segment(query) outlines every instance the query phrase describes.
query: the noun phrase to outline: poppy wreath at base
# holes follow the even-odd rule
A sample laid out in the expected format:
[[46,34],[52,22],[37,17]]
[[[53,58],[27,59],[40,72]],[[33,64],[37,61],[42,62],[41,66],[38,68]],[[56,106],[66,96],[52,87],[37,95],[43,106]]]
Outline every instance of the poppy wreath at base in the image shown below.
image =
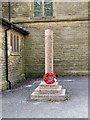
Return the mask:
[[[56,78],[55,74],[51,72],[48,72],[44,75],[43,80],[44,80],[46,84],[53,84],[55,82],[54,78]],[[49,75],[51,77],[53,78],[50,80],[48,80]]]

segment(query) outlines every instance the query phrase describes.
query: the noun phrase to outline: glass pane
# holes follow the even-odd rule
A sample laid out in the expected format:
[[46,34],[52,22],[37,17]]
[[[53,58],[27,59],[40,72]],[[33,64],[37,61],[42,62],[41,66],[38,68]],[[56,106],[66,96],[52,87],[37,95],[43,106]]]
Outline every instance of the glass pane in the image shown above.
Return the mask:
[[35,0],[34,5],[34,16],[37,17],[38,17],[42,16],[42,2],[39,0]]
[[10,52],[12,52],[12,32],[10,35]]
[[44,15],[47,16],[53,16],[53,4],[52,0],[46,0],[44,3]]
[[16,52],[16,36],[14,34],[14,52]]
[[12,34],[11,32],[11,37],[10,44],[12,47]]
[[17,35],[17,52],[19,52],[19,37]]

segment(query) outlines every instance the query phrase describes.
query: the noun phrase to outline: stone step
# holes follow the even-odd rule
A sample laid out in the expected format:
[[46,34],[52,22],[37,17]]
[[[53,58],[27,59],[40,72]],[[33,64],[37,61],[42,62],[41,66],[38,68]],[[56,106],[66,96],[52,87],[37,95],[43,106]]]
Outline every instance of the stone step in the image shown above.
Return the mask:
[[41,82],[39,86],[41,90],[42,89],[57,89],[59,87],[58,82],[56,82],[52,84],[46,84],[45,82]]
[[34,91],[31,95],[30,100],[33,101],[64,101],[65,99],[65,95],[66,89],[62,89],[62,93],[60,94],[36,94]]
[[39,85],[35,90],[36,95],[37,93],[42,94],[61,94],[62,90],[62,86],[60,86],[56,89],[42,89],[41,87],[41,90]]

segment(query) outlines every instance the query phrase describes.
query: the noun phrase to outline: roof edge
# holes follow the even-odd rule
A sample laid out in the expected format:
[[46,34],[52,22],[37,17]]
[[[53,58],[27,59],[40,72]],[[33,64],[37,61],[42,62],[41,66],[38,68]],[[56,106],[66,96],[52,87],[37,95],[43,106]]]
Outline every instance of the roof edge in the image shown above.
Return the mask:
[[15,25],[11,22],[10,22],[7,20],[3,18],[0,18],[0,24],[4,25],[5,26],[9,27],[14,30],[18,32],[19,32],[24,35],[28,35],[29,33],[29,31],[28,30],[24,30],[26,29],[19,26]]

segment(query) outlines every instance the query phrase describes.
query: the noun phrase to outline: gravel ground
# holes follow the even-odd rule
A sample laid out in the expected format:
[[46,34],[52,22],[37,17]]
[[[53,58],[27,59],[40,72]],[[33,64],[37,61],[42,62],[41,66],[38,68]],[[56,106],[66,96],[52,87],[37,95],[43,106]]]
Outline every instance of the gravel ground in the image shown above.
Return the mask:
[[67,90],[67,94],[68,100],[61,102],[44,102],[30,101],[30,95],[34,90],[40,83],[43,80],[40,78],[36,79],[32,79],[32,80],[29,78],[21,83],[17,85],[13,86],[13,89],[2,92],[2,118],[88,118],[88,77],[86,76],[80,76],[78,77],[74,76],[68,77],[69,76],[65,77],[58,77],[57,80],[59,84],[60,85],[61,85]]

